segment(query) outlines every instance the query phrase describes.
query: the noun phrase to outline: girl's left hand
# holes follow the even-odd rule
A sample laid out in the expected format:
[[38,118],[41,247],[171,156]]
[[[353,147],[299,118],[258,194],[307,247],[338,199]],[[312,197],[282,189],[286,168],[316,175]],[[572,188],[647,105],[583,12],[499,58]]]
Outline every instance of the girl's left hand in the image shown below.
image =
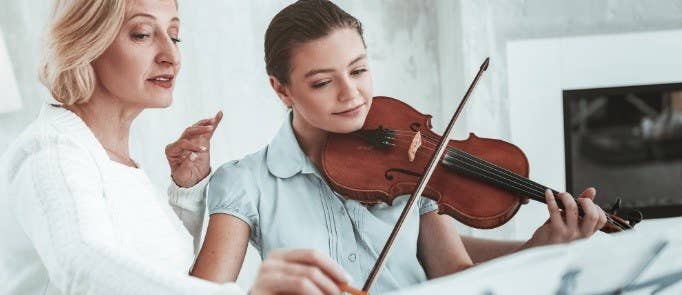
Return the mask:
[[[575,199],[568,193],[560,193],[556,199],[550,190],[545,191],[545,197],[550,217],[545,224],[538,228],[530,240],[523,247],[530,247],[544,245],[570,242],[582,238],[587,238],[591,236],[605,225],[607,220],[605,212],[597,205],[593,201],[597,191],[593,188],[587,188],[579,197]],[[560,211],[557,201],[561,201],[565,209]],[[580,217],[578,207],[582,208],[584,212],[584,216]]]
[[212,118],[204,119],[185,129],[179,139],[165,147],[165,152],[171,171],[171,175],[174,182],[181,187],[189,187],[193,186],[209,175],[211,170],[210,165],[210,141],[215,131],[223,116],[221,110]]

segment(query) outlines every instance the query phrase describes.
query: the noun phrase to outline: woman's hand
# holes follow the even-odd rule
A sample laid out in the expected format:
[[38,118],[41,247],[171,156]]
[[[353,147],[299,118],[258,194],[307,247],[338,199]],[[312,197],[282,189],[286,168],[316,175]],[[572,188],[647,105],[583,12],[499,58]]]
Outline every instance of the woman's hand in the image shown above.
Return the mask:
[[[593,188],[587,188],[576,200],[569,193],[559,193],[558,198],[563,204],[565,209],[561,211],[554,196],[550,190],[545,190],[545,198],[549,212],[550,217],[546,223],[536,230],[533,236],[524,246],[524,248],[551,244],[564,243],[591,236],[605,225],[607,220],[605,212],[597,205],[593,201],[597,191]],[[578,205],[584,212],[584,216],[580,218],[578,210]]]
[[257,277],[249,294],[253,295],[272,294],[342,294],[339,285],[348,283],[349,277],[341,267],[325,255],[313,250],[301,249],[295,250],[272,251],[261,265]]
[[218,112],[213,118],[206,119],[199,121],[190,127],[186,128],[178,140],[166,146],[165,153],[170,167],[173,180],[179,187],[189,187],[193,186],[204,178],[210,174],[210,141],[215,131],[223,116],[222,112]]

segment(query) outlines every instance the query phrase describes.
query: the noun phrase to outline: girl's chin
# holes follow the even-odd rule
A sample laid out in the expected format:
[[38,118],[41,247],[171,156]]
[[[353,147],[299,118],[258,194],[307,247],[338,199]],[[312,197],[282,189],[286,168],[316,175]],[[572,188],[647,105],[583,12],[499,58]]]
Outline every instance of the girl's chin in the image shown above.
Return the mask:
[[344,122],[333,127],[328,129],[329,132],[338,133],[351,133],[359,130],[363,127],[364,121],[363,119],[361,122]]

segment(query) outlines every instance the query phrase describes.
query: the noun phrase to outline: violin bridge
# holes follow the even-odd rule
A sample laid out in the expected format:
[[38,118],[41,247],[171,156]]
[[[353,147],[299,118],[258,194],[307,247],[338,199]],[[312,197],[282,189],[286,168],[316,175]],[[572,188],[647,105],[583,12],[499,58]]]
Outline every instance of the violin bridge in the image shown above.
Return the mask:
[[421,132],[417,131],[410,144],[408,151],[408,158],[410,162],[413,162],[416,156],[416,154],[422,142],[421,137]]

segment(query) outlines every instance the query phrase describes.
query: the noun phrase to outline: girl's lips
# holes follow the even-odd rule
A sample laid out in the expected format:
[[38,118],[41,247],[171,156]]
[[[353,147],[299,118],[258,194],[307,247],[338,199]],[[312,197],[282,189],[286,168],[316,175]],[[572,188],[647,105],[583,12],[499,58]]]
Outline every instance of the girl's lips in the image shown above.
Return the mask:
[[334,115],[338,115],[351,117],[356,115],[359,114],[362,108],[365,104],[361,104],[353,108],[340,112],[334,113]]

